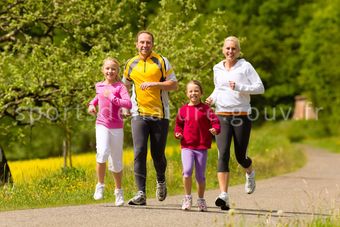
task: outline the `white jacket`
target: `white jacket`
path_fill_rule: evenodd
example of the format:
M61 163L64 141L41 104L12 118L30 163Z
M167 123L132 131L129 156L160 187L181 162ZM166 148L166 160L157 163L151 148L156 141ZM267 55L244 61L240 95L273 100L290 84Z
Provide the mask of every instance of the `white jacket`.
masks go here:
M213 104L215 104L216 112L244 112L251 113L250 99L250 95L257 94L264 94L264 87L262 82L259 76L253 67L250 63L243 59L239 59L229 72L225 69L224 64L225 60L221 61L213 67L214 77L214 82L215 88L213 92L209 97L213 99ZM229 81L235 81L235 88L233 91L229 86Z

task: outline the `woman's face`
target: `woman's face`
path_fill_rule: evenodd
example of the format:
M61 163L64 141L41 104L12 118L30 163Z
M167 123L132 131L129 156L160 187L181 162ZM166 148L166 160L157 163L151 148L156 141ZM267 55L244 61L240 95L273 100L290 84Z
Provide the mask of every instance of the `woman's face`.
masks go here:
M235 42L230 40L226 40L222 49L224 55L226 59L227 60L233 62L238 58L240 54L240 50Z

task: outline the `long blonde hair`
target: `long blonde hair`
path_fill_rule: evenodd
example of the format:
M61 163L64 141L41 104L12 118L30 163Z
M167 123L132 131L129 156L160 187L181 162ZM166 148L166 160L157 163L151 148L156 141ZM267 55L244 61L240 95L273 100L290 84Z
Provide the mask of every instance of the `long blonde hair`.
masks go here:
M116 83L117 82L121 81L121 78L119 74L120 72L120 64L118 60L114 58L110 57L108 57L104 59L102 67L103 68L106 62L109 61L113 62L117 67L118 68L118 72L115 81L116 79Z

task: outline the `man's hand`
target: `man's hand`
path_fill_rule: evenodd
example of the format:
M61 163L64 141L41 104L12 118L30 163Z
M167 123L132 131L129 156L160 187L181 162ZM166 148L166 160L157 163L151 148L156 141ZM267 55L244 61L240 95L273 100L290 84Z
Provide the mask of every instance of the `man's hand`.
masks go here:
M143 82L140 86L141 89L144 90L149 89L147 88L153 87L158 85L158 82Z

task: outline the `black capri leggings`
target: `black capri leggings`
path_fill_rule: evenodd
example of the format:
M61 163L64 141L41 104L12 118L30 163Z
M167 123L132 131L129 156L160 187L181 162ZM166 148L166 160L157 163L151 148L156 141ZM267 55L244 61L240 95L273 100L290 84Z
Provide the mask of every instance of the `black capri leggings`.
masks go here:
M165 155L165 150L168 131L169 123L169 119L160 119L149 117L134 116L131 121L132 132L134 147L134 164L135 180L139 191L146 192L146 182L147 170L146 166L147 162L148 142L150 136L151 154L156 172L158 182L165 182L165 174L167 163Z
M235 154L237 162L244 168L251 167L252 161L247 155L247 149L250 136L251 128L251 121L248 116L223 116L219 115L218 117L221 125L221 130L220 134L216 136L216 140L218 149L218 172L229 172L230 148L232 137L234 141Z

